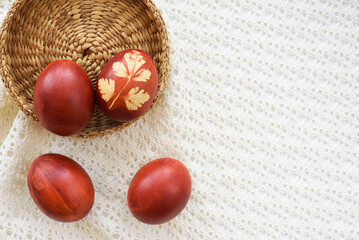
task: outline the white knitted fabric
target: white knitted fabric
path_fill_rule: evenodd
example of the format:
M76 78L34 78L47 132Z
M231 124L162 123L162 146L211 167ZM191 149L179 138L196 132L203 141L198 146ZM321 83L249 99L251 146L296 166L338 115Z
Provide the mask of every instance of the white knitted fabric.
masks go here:
M196 239L359 239L359 1L317 0L181 0L154 0L165 20L169 34L171 49L171 70L168 84L163 97L147 115L129 127L114 134L92 139L83 139L53 135L23 114L0 82L0 239ZM26 180L28 167L37 156L49 152L61 153L74 159L85 168L93 180L96 192L94 207L87 217L75 223L60 223L47 218L34 204L28 190ZM180 160L189 168L193 183L192 195L186 208L177 218L163 225L146 225L136 220L128 210L126 196L129 183L139 168L149 161L160 157L172 157ZM13 1L0 0L0 14L2 20Z

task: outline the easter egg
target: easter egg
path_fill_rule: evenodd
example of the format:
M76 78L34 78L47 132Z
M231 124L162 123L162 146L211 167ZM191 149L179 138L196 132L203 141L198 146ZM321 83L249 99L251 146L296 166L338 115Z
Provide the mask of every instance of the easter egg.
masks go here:
M171 158L161 158L150 162L143 166L134 176L129 186L127 198L128 206L133 216L140 221L149 224L161 224L171 220L179 214L185 207L190 197L191 191L191 178L186 166L179 161Z
M98 77L96 89L96 98L101 111L111 119L121 122L128 122L138 118L148 111L156 95L158 84L158 75L156 66L150 55L142 50L132 49L120 52L116 55L105 64Z
M58 60L49 64L41 73L37 80L34 90L33 100L35 112L39 120L46 129L58 135L65 136L74 135L84 129L90 120L94 110L95 99L94 98L94 89L87 73L77 64L69 60Z
M91 179L84 169L77 163L73 160L65 156L58 154L46 154L41 156L40 156L33 161L28 171L27 182L30 193L35 203L42 212L49 217L55 220L63 222L71 222L79 220L85 217L91 210L94 200L94 188Z

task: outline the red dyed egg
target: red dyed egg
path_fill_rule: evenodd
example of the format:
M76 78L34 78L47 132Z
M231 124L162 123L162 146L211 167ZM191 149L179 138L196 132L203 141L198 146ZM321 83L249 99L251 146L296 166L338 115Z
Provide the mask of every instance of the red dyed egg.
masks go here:
M77 163L68 157L58 154L45 154L35 159L29 169L27 179L28 187L31 195L34 201L41 211L51 218L58 221L65 222L71 222L79 220L85 217L91 210L94 200L94 190L92 182L85 170Z
M142 222L149 224L160 224L169 221L178 215L185 207L190 197L191 191L191 178L186 166L177 160L169 158L161 158L148 163L137 172L129 186L127 198L129 208L133 216Z
M111 60L106 63L98 77L96 92L96 98L100 108L105 115L114 120L121 122L128 122L134 120L144 114L150 107L156 95L158 83L158 75L156 66L150 55L141 50L131 49L120 52L111 59Z
M77 64L69 60L57 60L48 65L41 73L36 83L34 91L34 106L36 114L39 120L45 128L54 133L63 136L67 136L75 134L84 129L90 120L94 110L94 90L90 79L87 73Z

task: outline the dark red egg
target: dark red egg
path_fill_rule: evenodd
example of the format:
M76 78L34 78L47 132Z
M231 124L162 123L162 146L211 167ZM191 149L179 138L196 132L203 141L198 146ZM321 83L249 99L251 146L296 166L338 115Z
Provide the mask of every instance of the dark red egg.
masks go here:
M96 89L96 98L102 112L110 118L120 122L128 122L136 119L148 111L156 95L158 84L158 75L156 66L150 55L142 50L131 49L120 52L107 62L99 74Z
M142 222L149 224L161 224L171 220L179 214L185 207L190 197L191 191L191 178L188 169L180 161L170 158L161 158L150 162L143 166L136 174L131 181L128 191L127 199L129 208L133 216Z
M35 85L33 101L36 115L45 128L54 133L63 136L73 135L84 129L90 120L94 110L95 99L94 98L94 89L87 73L77 64L69 60L58 60L49 64L41 73Z
M45 154L35 159L31 165L28 172L27 181L30 193L34 201L41 211L49 217L55 220L63 222L71 222L79 220L85 217L91 210L94 200L94 188L91 179L84 169L77 163L73 160L65 156L58 154Z

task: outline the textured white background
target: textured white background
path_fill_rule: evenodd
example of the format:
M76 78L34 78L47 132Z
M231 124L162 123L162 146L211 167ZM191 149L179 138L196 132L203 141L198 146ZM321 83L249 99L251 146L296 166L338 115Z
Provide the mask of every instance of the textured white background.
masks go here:
M237 1L221 0L155 0L167 24L171 47L171 71L165 95L151 112L127 129L109 136L88 140L59 137L49 133L40 126L26 118L0 84L0 239L238 239L359 239L359 48L359 1L317 0L270 1L250 0ZM49 151L67 155L79 162L89 173L95 185L96 199L92 212L84 220L71 224L58 223L47 218L37 209L28 192L26 181L27 169L34 158ZM131 216L126 204L126 195L129 182L136 171L148 161L165 156L177 158L189 168L193 181L192 196L185 210L174 221L158 226L151 226L140 223ZM8 0L0 0L0 13L2 20L12 2Z

